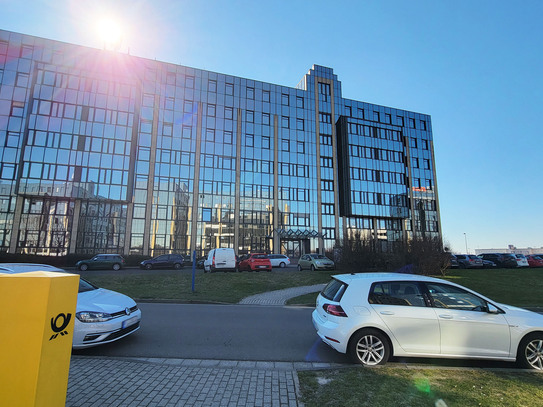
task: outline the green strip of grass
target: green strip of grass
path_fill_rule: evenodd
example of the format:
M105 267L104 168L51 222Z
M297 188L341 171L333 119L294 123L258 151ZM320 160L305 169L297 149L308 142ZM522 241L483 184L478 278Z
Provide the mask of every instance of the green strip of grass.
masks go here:
M184 302L213 302L236 303L248 296L260 293L292 287L312 285L329 282L331 275L341 274L341 270L331 271L291 271L227 273L204 273L198 270L195 280L195 292L191 292L192 274L185 271L174 274L157 271L152 273L146 272L130 275L115 274L105 275L93 275L92 272L82 273L84 277L99 286L119 291L137 299L146 300L172 300ZM495 270L453 270L444 278L472 289L496 301L522 307L543 307L543 269L499 269ZM314 304L317 293L290 300L288 304Z
M543 406L543 376L540 372L472 370L428 369L411 369L391 367L367 368L358 367L338 370L298 371L302 401L306 407L321 406L361 407L368 406L374 407L405 406L430 406L447 407L481 406L485 407L506 406L516 407L523 406Z
M172 300L186 302L207 302L236 303L245 297L260 293L293 287L312 285L328 282L332 273L324 271L313 272L307 271L298 272L293 270L277 272L209 273L197 272L195 278L195 293L192 292L192 274L187 272L181 272L177 274L156 272L131 275L92 275L92 272L82 273L83 277L98 286L118 291L140 300Z

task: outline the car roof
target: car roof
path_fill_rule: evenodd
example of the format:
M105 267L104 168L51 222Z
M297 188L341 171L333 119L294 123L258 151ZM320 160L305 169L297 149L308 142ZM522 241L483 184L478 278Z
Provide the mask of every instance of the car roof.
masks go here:
M49 265L45 264L31 263L0 263L0 273L11 274L39 271L45 271L64 272L65 270Z
M382 281L392 281L401 280L406 281L413 280L431 282L444 282L445 280L440 279L426 276L414 274L399 273L387 272L377 272L375 273L356 273L336 275L332 276L334 278L348 284L355 281L375 280Z

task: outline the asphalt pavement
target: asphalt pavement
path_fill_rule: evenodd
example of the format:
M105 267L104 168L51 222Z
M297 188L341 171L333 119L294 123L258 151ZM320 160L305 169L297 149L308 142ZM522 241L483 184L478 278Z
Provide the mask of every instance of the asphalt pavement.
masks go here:
M298 399L299 392L297 371L303 369L316 369L333 367L334 363L306 362L273 362L205 359L149 358L133 357L127 358L96 356L84 356L75 354L71 360L66 405L70 407L139 406L159 407L180 406L300 406ZM261 294L263 295L250 297L249 304L274 305L282 305L289 298L322 290L322 285Z

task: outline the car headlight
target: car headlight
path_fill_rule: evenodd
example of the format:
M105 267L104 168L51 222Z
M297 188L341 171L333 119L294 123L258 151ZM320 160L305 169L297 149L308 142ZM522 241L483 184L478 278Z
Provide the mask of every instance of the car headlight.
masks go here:
M80 312L77 312L76 315L77 319L82 322L86 323L103 322L107 321L113 318L110 314L102 312L84 311Z
M322 266L323 265L322 261L317 261L314 263L318 266Z

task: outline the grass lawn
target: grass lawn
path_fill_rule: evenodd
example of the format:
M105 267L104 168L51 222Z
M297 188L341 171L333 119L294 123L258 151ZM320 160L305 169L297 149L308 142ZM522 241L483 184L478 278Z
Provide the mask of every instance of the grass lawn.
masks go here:
M292 287L311 285L328 282L331 275L341 274L341 271L295 271L288 271L230 273L204 273L200 270L196 273L195 284L195 293L191 291L192 277L191 272L167 273L157 271L152 273L128 274L93 275L92 272L82 273L83 277L99 286L122 292L136 299L171 300L186 302L213 302L236 303L250 295ZM499 269L495 270L451 270L445 278L470 288L499 302L524 307L543 307L543 269ZM288 304L314 304L317 293L290 300Z
M255 294L292 287L312 285L329 282L331 273L324 271L313 272L307 271L300 272L294 270L288 271L228 273L203 273L200 269L195 275L195 293L192 292L192 276L191 272L169 273L161 273L160 271L123 276L122 274L100 275L93 275L92 272L81 273L83 277L98 286L118 291L140 300L174 300L184 302L205 302L236 303L248 296Z
M467 369L419 369L400 367L384 367L374 368L356 367L336 370L298 371L301 393L301 400L306 407L323 406L359 407L368 406L376 407L405 406L415 407L420 406L452 407L457 406L485 406L492 407L501 406L528 407L543 406L543 374L537 372Z

